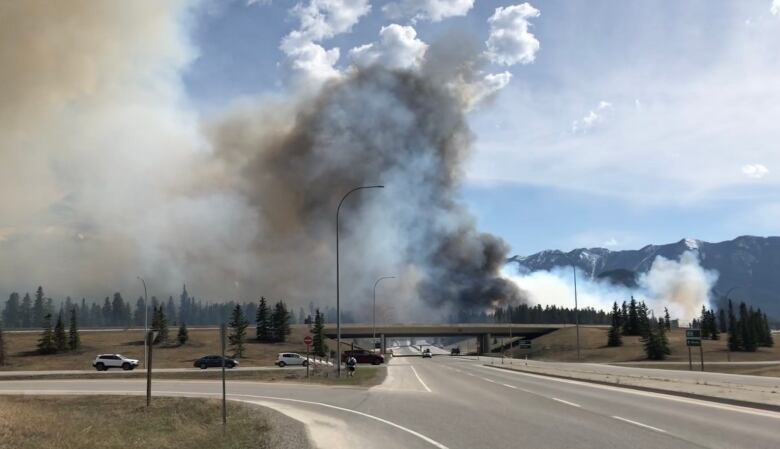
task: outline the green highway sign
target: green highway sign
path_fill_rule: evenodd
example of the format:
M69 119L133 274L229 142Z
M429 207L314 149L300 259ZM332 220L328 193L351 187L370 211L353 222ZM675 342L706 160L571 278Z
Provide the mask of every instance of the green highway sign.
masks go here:
M701 346L701 339L699 338L687 338L686 340L687 346L692 347L690 346L696 347Z
M531 349L531 341L523 340L522 340L518 342L517 347L521 349Z
M701 330L699 329L689 329L687 330L686 331L686 338L689 339L701 339Z

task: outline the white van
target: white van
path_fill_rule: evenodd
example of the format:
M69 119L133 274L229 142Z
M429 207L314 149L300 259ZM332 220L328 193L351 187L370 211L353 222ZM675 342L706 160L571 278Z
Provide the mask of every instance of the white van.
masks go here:
M277 359L276 365L280 367L284 367L288 365L295 365L308 366L308 360L304 357L296 353L279 353Z

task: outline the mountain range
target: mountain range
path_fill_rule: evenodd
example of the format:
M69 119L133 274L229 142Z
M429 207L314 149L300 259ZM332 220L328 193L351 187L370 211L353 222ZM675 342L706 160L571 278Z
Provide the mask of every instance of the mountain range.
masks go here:
M637 275L648 271L657 256L678 260L682 254L688 251L696 253L703 268L716 271L719 275L712 294L718 303L726 292L733 288L731 300L743 301L760 308L775 319L780 319L780 237L741 236L732 240L715 243L692 239L684 239L675 243L659 245L649 245L637 250L624 250L614 251L603 248L581 248L566 252L555 250L547 250L527 256L513 256L507 261L511 264L516 264L521 271L549 270L555 267L574 265L591 278L606 278L612 282L630 286L635 283Z

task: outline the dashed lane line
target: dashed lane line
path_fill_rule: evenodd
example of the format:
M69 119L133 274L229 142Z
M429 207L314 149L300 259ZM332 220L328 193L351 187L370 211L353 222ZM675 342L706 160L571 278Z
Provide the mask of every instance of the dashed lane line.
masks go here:
M666 433L666 431L662 429L658 428L645 424L635 421L627 419L622 417L616 416L612 416L612 418L639 426L645 428L656 431L662 433Z

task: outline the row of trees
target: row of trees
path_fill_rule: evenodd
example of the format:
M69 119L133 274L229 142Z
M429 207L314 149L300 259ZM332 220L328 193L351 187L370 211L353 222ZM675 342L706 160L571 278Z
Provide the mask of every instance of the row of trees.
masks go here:
M727 310L728 347L732 351L741 351L754 352L760 347L773 347L773 339L767 316L758 309L754 309L741 302L739 306L739 317L735 316L733 305L731 300L729 300Z
M77 320L77 313L75 309L70 309L70 314L67 334L66 334L62 311L59 313L56 323L52 329L52 318L51 314L47 314L43 317L42 324L43 330L38 342L37 348L40 354L50 354L69 351L75 351L81 348L81 344Z
M468 323L479 322L493 322L527 324L543 323L548 324L571 324L576 322L577 314L574 309L552 305L543 306L539 305L520 304L516 306L509 306L505 308L498 308L491 314L470 310L461 310L458 315L450 317L450 322ZM597 310L589 307L579 310L579 324L609 324L610 316L604 310Z
M48 314L55 316L59 307L60 312L76 309L81 327L137 327L144 326L147 312L147 304L143 297L139 297L134 304L123 297L119 292L98 302L90 302L84 298L79 301L73 301L69 296L56 307L53 300L45 296L43 288L39 286L33 298L28 293L22 297L17 293L12 293L7 300L0 316L5 328L35 328L43 325L43 318ZM166 301L161 301L153 295L149 300L148 319L151 320L156 310L162 309L168 324L214 325L228 321L237 302L232 301L204 303L190 296L185 285L177 303L171 295ZM253 325L257 310L257 303L240 303L245 314ZM300 308L297 318L288 311L288 319L290 323L303 322L305 318L304 309ZM345 312L342 316L344 322L350 322L353 318ZM335 317L335 310L328 309L328 313ZM313 304L310 308L313 316L314 309Z
M607 345L611 347L622 346L622 336L640 336L647 358L653 360L663 360L670 352L666 331L671 328L671 322L667 308L663 318L656 319L650 312L644 301L638 301L632 297L629 302L624 301L621 307L614 301L610 317L610 328L608 332L608 338Z
M263 296L256 308L255 314L256 328L256 341L264 343L273 343L284 342L291 333L290 323L291 317L283 300L276 303L270 311L266 300ZM235 304L232 310L230 320L228 324L229 329L228 340L235 357L241 358L244 354L247 337L247 329L250 325L240 304Z

